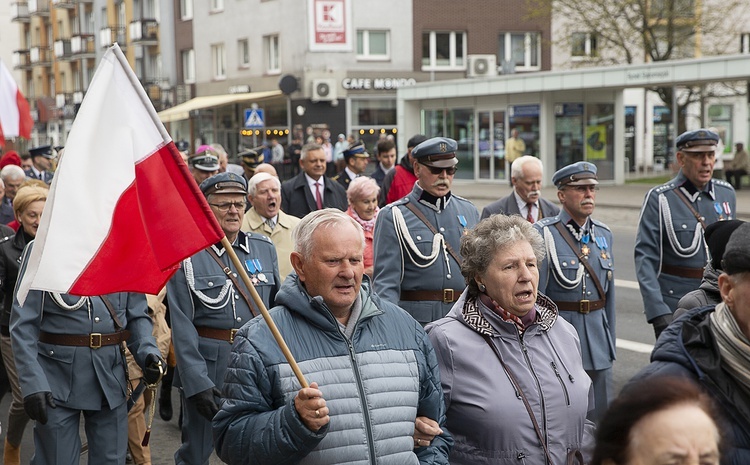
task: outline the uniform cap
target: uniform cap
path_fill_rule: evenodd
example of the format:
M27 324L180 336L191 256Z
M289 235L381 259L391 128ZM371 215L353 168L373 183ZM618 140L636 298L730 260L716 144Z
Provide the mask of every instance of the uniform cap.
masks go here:
M260 164L264 162L264 153L259 153L255 150L250 149L242 152L237 155L241 160L243 164L251 168L255 168Z
M197 150L195 156L188 158L188 165L202 171L217 171L219 167L218 155L209 145L201 145Z
M343 151L343 157L346 159L353 157L364 158L369 158L369 155L366 150L364 142L362 140L358 140L350 145L347 149Z
M731 235L725 249L722 262L723 266L723 271L730 275L750 271L750 223L744 223L738 227Z
M247 195L247 182L243 177L233 173L225 172L212 176L205 180L200 184L200 188L204 195L207 197L212 194L240 194Z
M678 136L675 142L677 149L682 152L710 152L714 151L719 141L719 135L711 130L705 129L697 129L699 130L687 131Z
M442 137L436 137L427 140L417 145L413 150L411 155L415 160L424 165L439 168L451 168L457 164L458 160L455 156L458 146L457 142L453 139Z
M49 159L55 159L55 154L51 145L44 145L29 149L30 157L42 156Z
M567 186L595 185L598 184L597 175L597 167L593 163L581 161L566 166L554 173L552 180L555 185L560 189Z
M720 221L715 222L707 226L704 235L711 257L711 265L714 270L723 270L722 265L722 261L728 241L735 230L745 222L741 220L733 219L732 220Z
M183 152L187 152L189 149L190 144L187 141L181 140L174 143L178 151Z

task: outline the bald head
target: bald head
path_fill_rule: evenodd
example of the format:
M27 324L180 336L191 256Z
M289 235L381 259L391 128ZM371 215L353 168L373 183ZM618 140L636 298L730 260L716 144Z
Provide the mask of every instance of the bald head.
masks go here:
M261 163L255 168L254 175L256 175L259 173L267 173L275 177L278 177L277 171L273 165L266 163Z

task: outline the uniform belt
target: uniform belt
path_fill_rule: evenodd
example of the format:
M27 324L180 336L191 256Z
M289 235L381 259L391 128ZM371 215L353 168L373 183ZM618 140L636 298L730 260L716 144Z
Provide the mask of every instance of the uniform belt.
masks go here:
M661 270L664 273L671 275L685 278L702 279L704 271L704 268L694 268L678 266L669 265L663 264Z
M39 336L39 341L44 343L58 345L82 347L89 347L93 349L97 349L104 346L116 345L128 339L131 331L123 330L107 334L97 333L93 333L81 335L74 335L50 333L44 331L40 331Z
M452 303L456 301L462 292L452 289L444 289L442 290L421 290L401 291L400 300L405 301L441 301L444 303Z
M558 310L566 311L570 311L577 312L583 314L587 314L592 311L600 309L604 307L606 303L606 299L595 300L597 301L584 300L572 302L562 302L554 301L557 306Z
M233 343L236 334L239 329L222 329L207 327L196 327L196 330L199 336L228 342Z

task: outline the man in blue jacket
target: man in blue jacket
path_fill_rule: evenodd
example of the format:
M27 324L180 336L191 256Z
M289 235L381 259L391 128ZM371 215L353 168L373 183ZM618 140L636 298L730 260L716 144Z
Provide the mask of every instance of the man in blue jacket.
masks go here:
M225 376L221 407L213 422L215 445L219 457L228 464L273 463L307 464L374 463L386 465L447 464L452 440L441 428L445 420L445 410L435 354L423 328L403 310L372 293L363 267L364 237L361 227L346 214L334 209L325 209L308 214L294 230L295 249L291 256L295 272L288 276L276 298L277 307L271 310L271 315L310 387L302 388L262 318L255 318L237 333Z

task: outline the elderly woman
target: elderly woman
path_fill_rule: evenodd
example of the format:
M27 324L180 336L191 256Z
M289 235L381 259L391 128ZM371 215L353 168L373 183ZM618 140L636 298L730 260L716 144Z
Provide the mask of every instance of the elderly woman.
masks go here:
M537 291L539 277L537 265L545 257L543 239L532 225L519 216L495 215L482 221L461 240L462 272L468 285L449 313L426 328L437 355L446 405L446 426L456 441L449 460L452 465L474 464L565 464L568 459L580 458L582 451L591 448L593 424L586 419L591 400L591 382L583 368L576 329L559 316L555 304Z
M347 197L349 205L347 212L350 216L362 226L365 234L365 247L364 258L365 274L372 278L373 270L373 233L377 215L379 211L378 202L378 197L380 189L375 180L368 177L360 176L351 181L347 190Z
M683 378L665 377L646 378L631 385L610 405L597 430L596 443L592 465L637 465L688 464L715 465L720 464L721 439L719 421L715 406L711 398L694 383Z
M19 224L18 231L14 236L0 244L0 281L3 293L2 314L0 318L0 347L12 389L12 402L10 406L6 438L4 448L4 464L20 464L20 446L24 430L29 418L24 410L23 397L20 390L18 377L11 347L9 326L15 286L19 270L20 258L26 244L35 238L48 193L48 188L39 186L31 185L22 187L18 190L14 199L13 206L16 220Z

